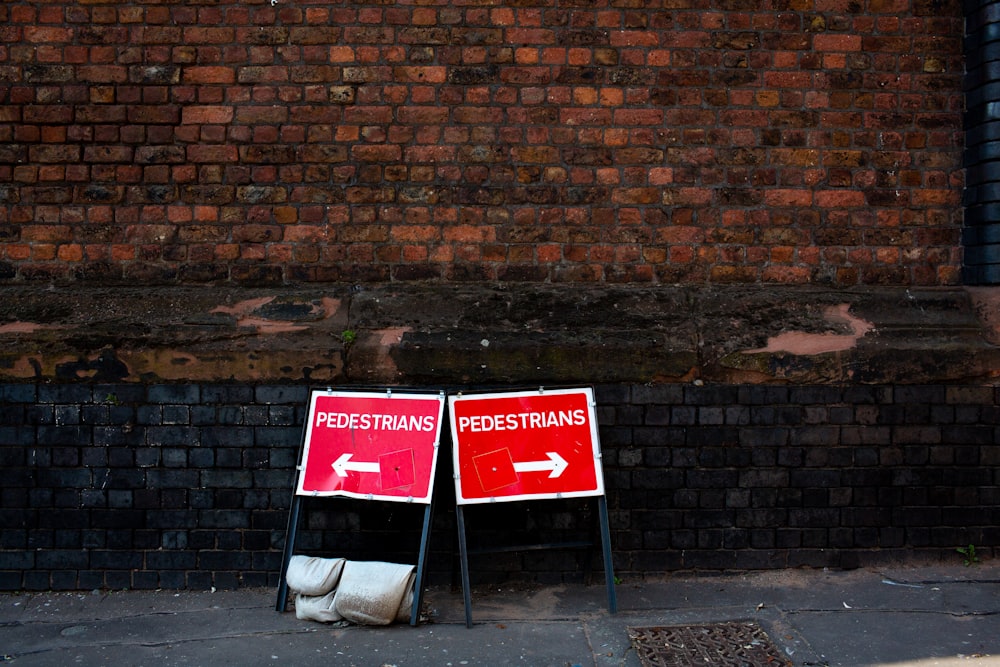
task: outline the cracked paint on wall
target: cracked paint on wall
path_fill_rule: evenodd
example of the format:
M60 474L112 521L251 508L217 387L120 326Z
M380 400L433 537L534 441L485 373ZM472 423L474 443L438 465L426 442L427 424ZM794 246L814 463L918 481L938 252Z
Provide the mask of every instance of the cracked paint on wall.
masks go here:
M231 315L236 318L237 325L241 327L250 327L255 329L260 333L286 333L305 330L307 326L301 325L296 325L286 321L274 321L252 316L252 313L262 306L274 301L274 297L262 297L241 302L232 307L220 306L209 312Z
M268 318L260 314L259 310L275 301L275 296L269 296L242 301L232 306L219 306L209 311L233 316L238 326L254 328L261 334L271 334L290 333L309 329L308 325L295 323L290 320ZM340 300L324 297L317 303L312 303L308 317L316 319L327 319L337 312L340 306Z

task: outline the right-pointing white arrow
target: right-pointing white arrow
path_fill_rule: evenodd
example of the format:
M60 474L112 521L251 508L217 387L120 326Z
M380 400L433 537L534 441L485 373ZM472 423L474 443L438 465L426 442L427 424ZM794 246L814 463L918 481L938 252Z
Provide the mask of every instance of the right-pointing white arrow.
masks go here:
M549 460L525 462L517 462L513 463L515 472L537 472L550 471L549 478L558 478L565 470L568 466L568 462L555 452L545 452Z

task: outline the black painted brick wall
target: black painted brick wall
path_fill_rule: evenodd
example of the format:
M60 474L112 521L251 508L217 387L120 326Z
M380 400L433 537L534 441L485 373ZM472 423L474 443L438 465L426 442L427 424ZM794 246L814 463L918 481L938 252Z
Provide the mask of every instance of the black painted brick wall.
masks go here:
M661 386L598 386L598 405L616 573L625 578L684 569L749 569L812 566L848 567L927 558L960 560L955 548L973 543L982 557L994 556L1000 544L1000 410L995 388L960 386ZM188 385L12 385L0 386L0 590L276 586L308 389L303 386ZM337 499L307 502L296 552L414 562L418 544L422 507ZM476 505L465 511L471 545L491 547L595 537L596 519L592 500ZM587 578L601 571L600 549L561 549L472 556L472 575L476 582L530 579L546 582ZM431 582L456 579L457 557L449 452L443 447L436 487L435 517L428 568Z

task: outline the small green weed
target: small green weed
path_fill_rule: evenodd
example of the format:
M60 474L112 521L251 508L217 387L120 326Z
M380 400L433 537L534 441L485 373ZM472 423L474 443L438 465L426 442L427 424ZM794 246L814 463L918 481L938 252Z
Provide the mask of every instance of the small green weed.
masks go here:
M966 547L960 547L955 550L963 556L963 564L966 566L970 566L974 564L978 564L979 560L976 554L976 550L974 544L970 544Z
M349 330L344 330L341 334L342 341L345 345L349 345L356 341L357 335L355 331L348 329Z

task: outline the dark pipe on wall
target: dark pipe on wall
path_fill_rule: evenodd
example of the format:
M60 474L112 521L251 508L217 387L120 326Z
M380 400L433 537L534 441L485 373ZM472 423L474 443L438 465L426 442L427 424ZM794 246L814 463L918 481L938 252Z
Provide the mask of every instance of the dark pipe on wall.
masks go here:
M966 106L965 122L966 142L964 165L966 169L965 212L963 235L964 256L963 279L966 284L977 285L1000 284L1000 2L993 0L965 0L966 33L965 38L966 70L965 84Z

